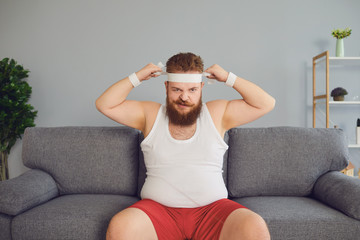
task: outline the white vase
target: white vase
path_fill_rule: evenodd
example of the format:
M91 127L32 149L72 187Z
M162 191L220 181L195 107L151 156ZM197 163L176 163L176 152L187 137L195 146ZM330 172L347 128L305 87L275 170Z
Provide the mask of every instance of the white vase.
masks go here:
M336 57L344 57L344 43L343 39L337 39L336 46Z

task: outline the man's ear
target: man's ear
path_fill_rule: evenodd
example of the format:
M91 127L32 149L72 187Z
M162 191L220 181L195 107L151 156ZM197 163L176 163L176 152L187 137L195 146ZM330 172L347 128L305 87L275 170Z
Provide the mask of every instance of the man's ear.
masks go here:
M169 83L170 82L166 81L163 83L165 84L166 94L168 93L168 89Z

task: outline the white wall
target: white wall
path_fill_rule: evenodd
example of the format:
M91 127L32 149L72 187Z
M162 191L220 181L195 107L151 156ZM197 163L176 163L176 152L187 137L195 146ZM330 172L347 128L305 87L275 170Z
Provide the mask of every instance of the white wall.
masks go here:
M207 68L215 63L259 85L276 98L277 102L276 110L245 127L282 126L298 126L311 127L311 57L323 51L330 50L330 54L334 56L335 40L331 35L331 30L335 28L351 27L354 33L345 40L345 54L349 56L360 56L360 1L354 0L341 1L333 0L301 0L248 1L232 0L226 1L210 0L204 1L188 0L176 1L166 0L142 1L124 0L120 1L68 0L59 1L51 0L0 0L0 58L11 57L31 71L28 81L33 88L31 103L38 111L37 126L100 126L117 124L102 116L95 108L94 101L111 84L137 70L150 62L166 61L171 55L185 51L191 51L202 56ZM164 103L165 93L162 80L158 79L143 84L129 95L131 99L158 101ZM220 84L204 88L204 101L220 98L230 99L238 97L235 91ZM9 161L11 178L20 175L26 168L21 165L21 140L12 150Z

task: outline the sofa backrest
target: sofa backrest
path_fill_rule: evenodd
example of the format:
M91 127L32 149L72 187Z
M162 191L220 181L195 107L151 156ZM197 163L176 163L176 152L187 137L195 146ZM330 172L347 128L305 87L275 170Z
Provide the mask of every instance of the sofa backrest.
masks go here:
M348 154L347 141L342 130L338 129L321 129L289 127L275 127L271 128L242 128L232 129L229 131L228 188L230 197L260 196L264 195L271 196L306 196L311 194L315 181L322 175L327 172L332 170L336 171L344 169L348 163Z
M225 136L225 140L229 144L229 148L224 157L224 178L227 185L230 197L236 197L270 195L305 196L311 193L314 183L321 175L332 170L341 170L347 166L348 160L347 140L342 130L336 129L321 129L286 127L276 127L272 128L236 128L229 130ZM62 127L46 128L36 127L26 129L23 139L23 162L28 168L40 169L48 173L55 179L61 194L84 193L114 194L135 195L139 193L144 182L146 174L143 158L139 145L143 138L140 131L126 127Z
M113 194L136 195L138 181L139 143L140 131L126 127L64 127L46 128L36 127L26 129L23 139L23 161L26 167L36 169L40 169L50 174L55 180L59 188L60 194L85 193Z

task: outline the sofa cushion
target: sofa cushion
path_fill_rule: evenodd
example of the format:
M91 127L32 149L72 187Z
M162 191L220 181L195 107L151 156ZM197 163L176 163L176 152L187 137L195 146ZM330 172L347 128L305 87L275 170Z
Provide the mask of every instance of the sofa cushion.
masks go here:
M146 176L146 168L144 160L144 157L141 148L139 148L139 167L138 184L138 189L137 196L140 197L141 195L141 191L143 186L145 182ZM141 134L139 140L139 144L138 142L139 146L144 139L144 138L143 134Z
M319 178L315 184L313 194L315 198L332 207L341 211L347 215L356 219L360 221L360 207L359 203L360 199L360 181L358 178L350 177L337 171L333 171L325 174Z
M23 141L23 159L25 166L36 169L40 169L50 174L54 179L58 186L60 194L85 193L114 194L136 195L138 174L139 143L139 131L126 127L66 127L44 128L37 127L26 129Z
M342 213L313 199L304 197L248 197L246 198L240 198L232 199L257 213L267 222L272 239L281 240L302 240L306 239L327 240L343 240L358 239L360 234L360 226L359 221L348 217Z
M58 190L56 185L52 177L48 174L42 171L38 170L30 170L15 178L10 179L6 181L1 182L0 187L0 212L10 215L16 215L33 207L43 203L57 196L58 196Z
M342 130L338 129L322 129L287 127L273 127L271 128L239 128L229 130L229 137L228 188L230 197L263 196L306 196L311 193L315 182L322 174L331 170L340 170L346 167L348 162L348 151L346 138Z
M13 239L20 240L27 240L31 239L42 240L68 239L75 240L98 240L105 239L107 227L111 219L115 214L138 201L137 197L114 195L95 195L82 194L80 195L65 195L43 204L15 217L12 222L12 229Z
M11 240L11 223L12 217L11 217L8 215L0 213L0 239L5 240Z

